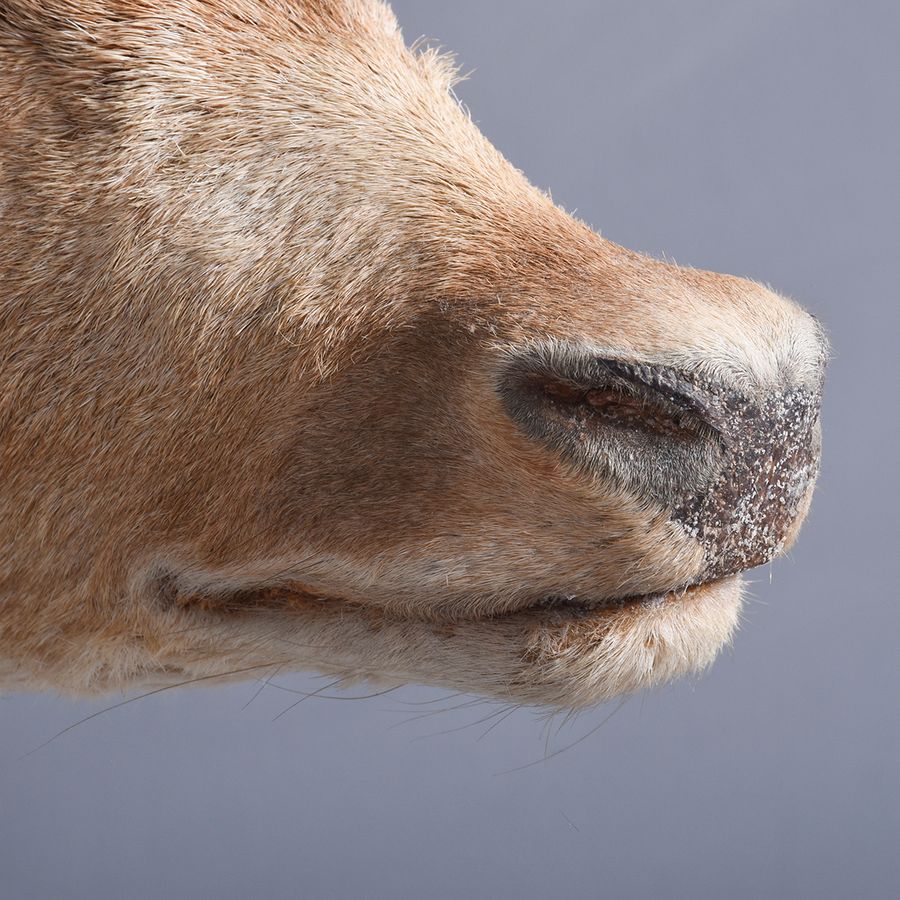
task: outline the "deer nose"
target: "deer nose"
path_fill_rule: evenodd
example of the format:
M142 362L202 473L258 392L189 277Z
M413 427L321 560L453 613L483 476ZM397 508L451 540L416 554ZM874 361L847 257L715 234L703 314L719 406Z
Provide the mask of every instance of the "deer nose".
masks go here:
M555 348L518 358L506 371L500 390L508 412L525 433L557 452L582 471L662 506L671 519L702 544L707 562L702 579L721 577L767 562L791 542L806 511L818 469L820 445L819 412L823 363L804 360L803 378L798 381L785 371L778 385L764 386L747 381L739 387L694 371L595 356Z
M719 388L712 402L717 411L717 424L727 443L719 474L702 490L685 495L672 509L672 517L703 544L708 563L704 578L726 576L767 562L792 543L807 509L819 468L821 433L819 414L822 382L818 384L767 390L755 395Z

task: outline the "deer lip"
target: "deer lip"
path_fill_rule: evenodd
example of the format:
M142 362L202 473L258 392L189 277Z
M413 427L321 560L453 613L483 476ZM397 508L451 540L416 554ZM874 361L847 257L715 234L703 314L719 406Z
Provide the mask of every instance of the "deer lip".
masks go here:
M574 596L561 596L549 597L526 609L541 610L554 610L563 613L569 612L578 617L595 613L606 613L628 607L652 607L667 603L676 603L707 589L717 586L735 576L727 576L722 578L713 578L681 585L677 587L644 594L634 594L594 601Z
M242 661L262 643L267 666L317 670L340 677L367 678L395 684L417 682L527 705L563 709L581 708L703 669L728 641L739 620L741 593L739 577L731 576L669 591L623 598L601 605L554 599L523 608L468 618L406 616L379 606L299 592L296 585L258 588L236 601L198 596L184 599L192 628L212 628L216 646L233 641Z
M179 594L173 598L176 605L213 612L237 615L244 613L268 611L290 613L312 612L322 614L337 612L342 615L355 613L367 618L388 621L429 624L436 627L487 624L493 621L508 621L516 617L550 618L557 622L564 619L581 620L592 617L602 617L629 610L635 612L685 600L734 577L729 576L701 581L655 592L594 600L570 595L548 596L528 606L461 616L432 611L421 615L406 615L401 611L370 605L340 597L330 597L297 583L253 587L229 593L202 593Z

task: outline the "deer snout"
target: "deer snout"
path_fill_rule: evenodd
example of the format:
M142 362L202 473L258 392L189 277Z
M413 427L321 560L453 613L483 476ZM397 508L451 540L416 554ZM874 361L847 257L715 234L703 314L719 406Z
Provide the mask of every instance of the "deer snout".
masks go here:
M800 358L796 367L782 372L776 385L710 375L708 367L685 368L595 355L568 346L533 349L509 362L499 388L508 413L526 435L565 459L578 474L656 505L702 545L707 565L697 579L719 578L765 563L791 543L808 508L819 464L820 442L819 419L824 345L818 341L812 352L818 359Z
M819 417L821 380L813 384L775 387L750 394L721 388L714 394L720 428L728 443L719 474L703 491L685 495L672 511L672 517L702 543L708 562L703 578L722 577L766 563L792 543L807 512L819 467L821 436Z

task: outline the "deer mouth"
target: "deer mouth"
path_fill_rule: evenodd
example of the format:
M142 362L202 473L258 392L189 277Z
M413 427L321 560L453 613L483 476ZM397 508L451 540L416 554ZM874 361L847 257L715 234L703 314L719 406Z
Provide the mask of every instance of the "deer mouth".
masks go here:
M630 608L650 607L666 603L677 603L698 592L720 583L723 579L717 578L683 585L676 588L643 594L634 594L600 600L592 600L575 596L552 596L540 601L532 607L525 609L540 609L557 611L562 615L570 614L575 617L582 617L601 612L608 612L612 610Z
M411 618L380 607L319 596L297 585L272 586L213 598L194 595L177 598L177 604L193 619L192 634L199 628L231 646L238 660L257 656L265 646L266 662L288 669L310 669L341 678L366 679L376 684L421 683L517 704L562 709L581 708L704 669L730 639L738 621L741 604L741 577L731 576L665 592L592 603L570 598L548 598L526 608L466 619Z
M546 596L529 605L464 615L447 613L438 609L414 614L323 593L301 583L291 582L229 590L179 592L170 585L165 593L177 606L237 616L265 611L300 614L314 612L333 612L379 622L418 623L439 629L444 633L449 629L477 623L485 624L523 617L582 620L593 617L607 617L623 610L635 612L664 605L686 602L698 594L737 579L733 577L708 579L650 593L598 599L563 594Z

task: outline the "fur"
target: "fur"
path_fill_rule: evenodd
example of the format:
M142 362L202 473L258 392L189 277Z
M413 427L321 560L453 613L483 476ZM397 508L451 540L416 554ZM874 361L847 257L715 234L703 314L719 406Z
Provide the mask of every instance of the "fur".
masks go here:
M705 548L659 504L613 480L577 470L517 428L505 411L495 383L509 360L541 348L688 370L760 394L818 380L823 350L819 327L792 302L753 282L653 261L608 242L555 206L487 142L452 95L453 68L444 56L408 50L387 7L373 0L0 0L0 575L0 682L9 687L89 692L306 666L348 677L423 681L530 703L576 707L704 667L732 634L741 604L738 578L698 584ZM588 599L587 608L543 603L548 596ZM659 599L627 604L622 598L660 594Z

